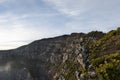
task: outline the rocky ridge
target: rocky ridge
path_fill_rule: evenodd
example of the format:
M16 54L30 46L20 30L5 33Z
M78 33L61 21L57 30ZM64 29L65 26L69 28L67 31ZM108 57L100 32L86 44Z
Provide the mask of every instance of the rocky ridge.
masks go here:
M118 80L116 79L110 79L109 77L109 73L104 79L104 76L100 74L99 75L100 71L99 72L100 67L97 66L102 65L102 66L106 65L109 65L108 62L104 63L104 61L97 65L96 64L98 60L102 61L101 57L99 56L105 56L105 60L107 54L118 53L119 53L120 48L119 48L118 44L114 45L117 49L114 49L113 52L106 52L110 49L107 44L105 47L105 50L100 50L103 48L103 44L108 43L107 40L109 41L109 39L105 40L107 38L111 38L111 36L114 36L113 40L117 38L116 42L117 41L119 44L120 38L119 39L120 34L117 34L120 30L119 28L113 32L105 33L104 33L97 31L93 31L87 34L81 33L73 33L70 35L66 35L60 36L53 38L44 39L35 41L31 43L28 45L23 46L16 49L5 51L0 51L0 80L107 80ZM115 67L119 67L119 63L120 63L118 54L116 54L116 58L118 59L115 59L116 65ZM110 61L111 59L109 60L109 56L107 56L107 59ZM112 58L115 57L115 55L112 55ZM111 41L109 45L114 42ZM101 53L101 55L96 54L99 53ZM106 72L103 72L103 74L106 74Z

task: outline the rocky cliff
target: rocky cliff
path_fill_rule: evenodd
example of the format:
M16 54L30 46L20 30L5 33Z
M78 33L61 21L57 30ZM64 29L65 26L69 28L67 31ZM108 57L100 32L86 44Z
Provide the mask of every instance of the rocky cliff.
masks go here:
M53 38L44 39L35 41L31 43L28 45L23 46L16 49L4 51L0 51L0 80L120 80L119 76L120 72L120 28L116 29L118 30L113 30L107 33L105 33L97 31L93 31L87 34L83 33L73 33L70 35L66 35L60 36Z

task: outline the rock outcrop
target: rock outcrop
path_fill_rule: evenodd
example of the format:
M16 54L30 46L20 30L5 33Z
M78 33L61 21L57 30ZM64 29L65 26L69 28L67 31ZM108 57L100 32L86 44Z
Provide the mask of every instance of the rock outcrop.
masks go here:
M23 46L16 49L5 51L0 51L0 80L100 80L104 79L99 78L99 65L104 66L104 63L100 62L100 64L96 65L94 63L99 60L99 56L105 56L102 54L107 54L107 52L105 52L112 48L111 47L107 47L105 51L99 49L102 49L100 48L103 44L98 41L103 40L104 36L106 36L106 34L101 32L95 31L94 31L87 34L81 33L74 33L70 35L66 35L53 38L44 39L35 41L31 43L28 45ZM116 39L116 36L118 40L115 40L119 42L120 38L119 39L120 34L118 34L113 37ZM119 52L119 47L117 43L116 46L114 45L117 49L115 51ZM100 53L101 51L101 55L97 56L99 55L96 53ZM118 63L115 64L118 64L120 60L116 60ZM106 46L108 45L104 45L103 47ZM108 63L107 61L105 65ZM118 67L120 66L115 65ZM109 59L109 58L110 57L106 58ZM108 78L108 73L107 76Z

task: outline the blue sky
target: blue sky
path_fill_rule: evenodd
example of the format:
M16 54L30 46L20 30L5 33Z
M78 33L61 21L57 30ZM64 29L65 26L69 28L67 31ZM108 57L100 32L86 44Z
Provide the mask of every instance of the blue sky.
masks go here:
M115 29L119 26L120 26L120 0L0 0L0 49L10 49L15 48L22 45L27 44L33 41L38 39L56 36L64 34L69 34L73 32L89 32L93 30L98 30L106 32L110 30Z

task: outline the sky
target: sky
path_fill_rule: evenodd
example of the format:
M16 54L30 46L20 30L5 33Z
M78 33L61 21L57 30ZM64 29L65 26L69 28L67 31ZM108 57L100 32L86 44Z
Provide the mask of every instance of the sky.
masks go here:
M0 50L3 50L16 48L22 45L28 44L33 41L35 40L57 36L65 34L69 34L75 32L82 32L86 33L95 30L106 32L111 31L109 30L115 29L120 26L120 0L0 0Z

